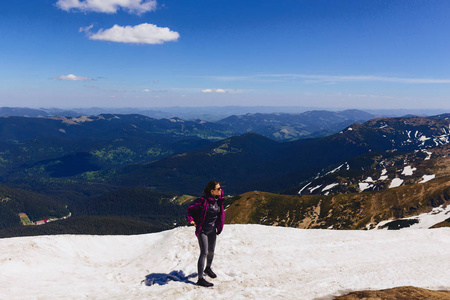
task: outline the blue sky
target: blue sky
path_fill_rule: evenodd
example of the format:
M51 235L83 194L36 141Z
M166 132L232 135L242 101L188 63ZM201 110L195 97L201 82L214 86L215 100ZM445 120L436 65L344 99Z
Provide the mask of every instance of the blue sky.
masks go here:
M271 0L197 0L193 1L171 0L16 0L0 2L0 106L59 107L135 107L240 105L299 106L332 108L449 108L450 84L450 1L442 0Z

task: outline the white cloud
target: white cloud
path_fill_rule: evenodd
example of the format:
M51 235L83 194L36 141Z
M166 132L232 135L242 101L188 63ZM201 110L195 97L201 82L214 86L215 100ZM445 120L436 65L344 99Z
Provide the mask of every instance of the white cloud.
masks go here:
M226 93L229 91L222 89L204 89L203 88L202 93Z
M87 77L85 77L77 76L73 74L69 74L67 75L62 75L57 77L51 78L54 80L60 80L77 81L90 81L94 79Z
M88 33L90 39L126 43L149 44L161 44L170 41L176 41L180 37L179 33L172 31L166 27L162 28L152 24L145 23L135 26L127 26L123 27L115 24L112 28L104 30L105 29L101 29L96 33Z
M57 7L65 11L69 11L76 10L84 12L116 13L118 9L122 8L124 10L130 13L140 14L151 11L155 10L157 6L157 0L58 0L56 4Z
M92 25L85 27L81 27L79 28L79 32L84 32L89 33L91 29L92 29L94 25L92 23Z
M143 89L142 92L151 92L151 90L149 89Z

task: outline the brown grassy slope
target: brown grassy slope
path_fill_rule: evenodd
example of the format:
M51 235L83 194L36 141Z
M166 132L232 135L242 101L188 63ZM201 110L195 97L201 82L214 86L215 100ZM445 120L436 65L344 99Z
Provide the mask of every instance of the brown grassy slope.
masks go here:
M432 163L433 162L434 166L429 168L429 174L435 174L437 178L443 177L450 176L450 143L442 146L429 149L427 151L432 153L431 158ZM425 166L428 161L424 161Z
M422 299L445 300L450 300L450 291L436 291L419 288L410 286L400 287L390 289L375 291L363 291L353 292L347 295L343 296L335 297L334 300L363 300L361 299L370 300L418 300Z
M368 192L348 194L328 195L330 196L314 195L301 196L293 195L282 195L256 191L243 194L227 209L227 223L248 223L294 227L299 228L327 228L331 227L335 229L364 229L369 224L375 225L382 220L402 218L417 215L421 213L428 212L434 207L450 204L450 177L445 177L424 183L398 187L377 192Z

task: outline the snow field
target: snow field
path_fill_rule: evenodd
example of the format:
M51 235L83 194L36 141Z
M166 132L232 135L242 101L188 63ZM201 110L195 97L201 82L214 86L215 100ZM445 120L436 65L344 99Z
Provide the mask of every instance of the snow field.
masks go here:
M219 277L210 281L216 285L212 288L203 288L190 283L170 281L164 285L147 286L141 282L151 273L169 273L175 270L181 270L187 275L195 274L199 250L193 227L181 227L159 233L131 236L85 236L65 235L0 239L0 281L1 299L116 299L287 299L332 299L333 295L341 295L351 291L366 289L380 289L409 285L432 289L450 290L450 229L383 231L352 231L312 230L256 225L226 225L223 232L218 238L213 268Z

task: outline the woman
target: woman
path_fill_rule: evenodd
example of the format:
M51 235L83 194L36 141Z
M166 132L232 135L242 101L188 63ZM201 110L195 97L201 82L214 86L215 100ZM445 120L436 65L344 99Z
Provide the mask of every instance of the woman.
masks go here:
M187 218L189 223L195 225L196 227L195 233L198 239L200 248L200 254L197 265L198 271L198 280L197 285L207 287L211 287L214 285L203 278L203 274L205 274L212 278L217 278L216 274L212 271L211 266L213 260L216 241L216 236L221 233L224 224L225 216L225 212L223 206L223 191L219 183L215 181L212 181L208 183L203 192L203 196L195 200L187 209ZM206 261L206 269L205 266L205 259Z

